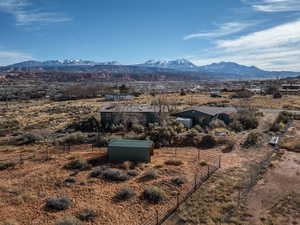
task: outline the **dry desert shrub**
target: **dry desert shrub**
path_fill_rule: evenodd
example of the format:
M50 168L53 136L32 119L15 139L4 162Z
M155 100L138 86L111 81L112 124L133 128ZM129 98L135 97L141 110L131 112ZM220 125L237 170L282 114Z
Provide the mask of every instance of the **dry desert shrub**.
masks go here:
M136 164L136 167L141 170L144 170L145 166L145 163L140 162Z
M45 206L46 210L51 211L60 211L68 209L71 207L71 200L69 198L65 197L61 197L59 198L50 198L46 201L46 205Z
M135 168L133 166L134 163L129 161L126 161L122 163L117 166L121 169L127 170L131 168Z
M186 178L181 176L182 177L176 177L171 179L171 183L175 184L176 185L181 186L181 185L186 183L187 181L187 179Z
M68 215L58 220L55 224L56 225L81 225L83 224L80 220L73 216Z
M80 211L77 214L78 219L80 219L82 221L94 221L97 216L97 214L94 210L88 209L84 209Z
M293 116L287 112L283 112L285 111L281 112L280 112L278 116L272 125L270 129L270 131L276 132L283 131L284 131L285 128L287 123L294 118L293 117Z
M38 200L38 197L36 193L28 191L24 191L26 192L22 192L17 195L13 200L13 202L15 205L19 205L25 203L32 202Z
M250 111L250 110L248 111L243 111L239 113L238 118L239 121L243 127L244 130L248 130L257 128L259 124L258 120L254 111Z
M198 164L202 167L208 166L207 162L203 161L202 161Z
M141 173L137 170L130 170L126 173L130 176L135 177L139 175Z
M213 120L209 123L209 127L212 129L221 128L226 128L226 125L222 120L216 119L214 120Z
M59 143L62 144L71 144L69 145L80 144L85 143L85 142L87 138L87 137L84 133L80 132L73 132L75 133L65 134L67 135L63 137L58 140Z
M222 150L223 153L227 153L233 151L235 146L235 142L234 141L227 138L222 137L218 139L217 142L218 145L224 146L224 148Z
M91 167L86 159L82 158L81 158L74 160L70 162L64 166L65 169L74 170L78 170L83 171L91 168Z
M152 185L148 185L144 190L143 194L143 198L148 201L148 202L153 204L157 204L165 200L166 196L165 192L161 189L158 187Z
M101 176L106 180L111 181L125 181L130 179L130 176L129 176L125 173L117 169L116 169L111 168L107 169L103 171Z
M238 132L244 131L243 130L243 126L240 122L239 120L234 120L230 125L230 127L233 131Z
M0 162L0 171L3 170L9 169L15 167L16 165L16 163L15 162L1 161Z
M139 134L144 133L145 127L142 125L137 123L133 123L131 128L134 132Z
M135 193L133 189L129 187L123 187L114 197L115 200L123 201L127 200L131 198L135 195Z
M69 178L66 178L64 182L69 183L76 183L76 179L72 177L67 177Z
M217 142L214 136L210 135L207 135L203 136L199 144L200 147L205 148L212 148L216 146Z
M254 146L256 146L260 144L262 140L262 134L258 132L253 132L249 133L244 143L243 142L243 147L248 148Z
M279 144L281 148L282 148L286 149L290 151L299 152L300 154L300 138L298 137L285 137L281 139Z
M180 160L169 160L165 161L165 164L168 165L179 166L183 164L184 163Z
M277 123L278 122L274 122L271 127L270 130L271 131L273 132L277 132L284 131L285 127L285 124L281 122Z
M237 91L236 93L231 96L231 98L251 98L254 94L252 92L245 89L243 90Z
M97 135L95 139L95 143L94 141L93 146L98 147L106 147L108 145L108 141L106 137L101 136Z
M110 167L106 165L102 165L104 166L99 166L93 169L91 173L90 172L90 177L99 178L101 178L104 171L108 169Z
M33 144L41 140L42 138L40 136L30 133L25 133L11 138L8 140L8 144L10 145L14 145L18 146L25 145Z
M143 174L141 178L140 177L140 181L147 181L157 179L159 176L158 171L153 168L148 168Z
M0 119L0 137L3 136L5 136L10 133L19 129L20 127L20 125L18 121L16 120L11 119L7 119L3 118L4 119Z

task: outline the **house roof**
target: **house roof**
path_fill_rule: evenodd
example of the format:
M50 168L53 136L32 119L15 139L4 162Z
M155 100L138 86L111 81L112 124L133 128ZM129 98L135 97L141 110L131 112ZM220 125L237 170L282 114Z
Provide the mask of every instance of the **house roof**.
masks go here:
M119 139L114 139L109 143L108 147L122 147L139 148L151 148L153 146L153 142L148 140L137 140Z
M141 104L106 104L101 107L100 112L125 112L129 113L146 112L168 112L168 107L164 106L160 106Z
M213 116L220 114L229 114L236 113L237 111L235 108L231 107L213 107L205 106L202 106L198 107L193 107L183 111L183 112L188 111L192 111L190 110L196 111L207 114Z

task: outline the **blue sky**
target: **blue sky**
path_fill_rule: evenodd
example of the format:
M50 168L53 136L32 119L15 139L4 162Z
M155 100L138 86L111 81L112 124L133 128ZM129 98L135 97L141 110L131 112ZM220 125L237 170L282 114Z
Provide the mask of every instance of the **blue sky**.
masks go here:
M131 64L140 63L149 59L168 59L185 58L199 65L223 61L232 61L247 65L253 65L270 70L283 70L300 71L300 0L211 0L207 1L193 0L75 0L0 0L0 65L5 65L31 59L42 60L76 58L99 61L97 62L116 60L124 64Z

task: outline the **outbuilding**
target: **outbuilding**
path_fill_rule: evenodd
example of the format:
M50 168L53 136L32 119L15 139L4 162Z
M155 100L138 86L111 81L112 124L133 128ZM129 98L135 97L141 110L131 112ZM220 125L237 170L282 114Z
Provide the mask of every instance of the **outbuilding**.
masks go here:
M108 158L110 161L125 162L123 161L142 162L150 162L151 160L151 155L153 155L153 153L154 145L152 141L146 140L136 140L118 139L114 139L109 143L108 148Z
M186 128L191 129L193 125L193 123L192 119L188 118L182 118L178 117L177 119L176 117L176 121L184 125Z
M231 121L230 115L237 112L238 111L234 108L230 107L215 107L202 106L198 107L194 107L174 114L174 116L182 118L191 119L192 121L193 126L195 125L208 126L211 121L216 119L221 120L226 124L228 124L233 121Z

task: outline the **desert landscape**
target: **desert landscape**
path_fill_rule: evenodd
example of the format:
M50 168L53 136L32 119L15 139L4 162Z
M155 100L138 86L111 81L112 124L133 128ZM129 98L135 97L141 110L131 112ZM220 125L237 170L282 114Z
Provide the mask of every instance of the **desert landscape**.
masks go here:
M111 0L107 1L85 0L0 0L0 225L300 225L300 0L188 0Z
M250 103L256 115L257 123L254 129L238 131L234 128L218 121L206 128L196 127L189 130L175 121L166 128L148 128L141 125L104 130L98 127L101 121L100 110L103 105L114 104L101 98L86 99L58 102L46 100L32 100L28 102L9 102L8 108L2 109L0 148L1 198L0 217L3 224L52 224L56 221L65 220L73 224L81 220L88 224L156 224L157 214L161 220L170 208L177 207L178 196L184 196L193 189L191 197L182 202L177 210L169 217L164 219L164 224L193 224L197 223L234 224L281 224L283 220L288 224L295 224L299 215L297 199L299 195L294 185L298 184L299 170L298 153L290 152L299 149L299 122L281 112L267 112L264 108L264 104L270 97L254 96L246 100L228 98L231 94L226 94L221 98L211 98L209 94L169 95L162 94L157 96L141 96L129 101L119 102L119 104L144 104L160 100L176 108L171 108L176 112L195 105L222 106L235 106L245 102ZM143 139L143 134L156 135L152 129L161 129L159 136L149 136L151 141L164 143L155 148L150 163L114 162L107 160L107 143L113 139ZM293 110L300 106L294 96L287 96L278 100L271 109L279 109L283 103L293 105ZM157 188L162 196L162 200L150 200L144 195L147 188ZM194 191L195 179L202 179L208 174L209 166L211 171L217 169L207 181ZM279 204L292 204L289 217L283 216L278 208L275 212L272 207L287 207ZM282 142L275 148L269 145L269 139L276 133L281 136ZM296 142L287 148L285 140L291 139ZM285 190L280 196L275 194L276 188ZM272 128L277 122L281 127L273 133ZM258 180L252 184L248 184L251 176ZM289 178L283 174L289 169L290 181L284 181ZM260 168L260 163L267 160L268 164ZM292 186L288 190L285 182ZM173 121L171 114L167 120ZM291 195L295 203L289 201ZM106 177L105 172L112 173Z

